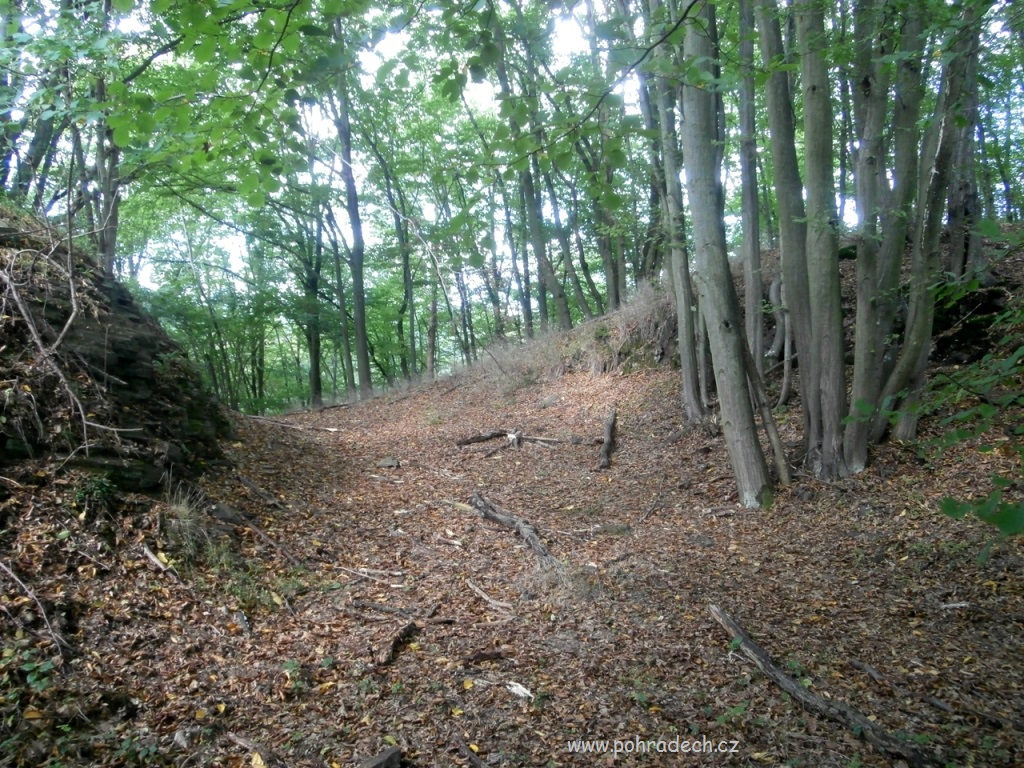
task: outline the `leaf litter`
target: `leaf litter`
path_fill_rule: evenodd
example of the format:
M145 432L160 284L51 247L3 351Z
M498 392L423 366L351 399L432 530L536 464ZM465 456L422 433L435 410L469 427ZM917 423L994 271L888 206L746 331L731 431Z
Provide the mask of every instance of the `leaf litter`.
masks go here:
M947 519L937 509L942 495L969 494L1012 459L967 443L925 462L904 445L883 445L864 474L830 485L805 478L778 493L771 510L739 509L722 440L683 426L672 372L642 371L627 375L570 373L529 382L470 373L358 405L266 420L238 418L236 439L224 446L235 466L197 489L198 520L187 523L189 503L123 496L117 514L82 492L90 480L40 463L4 480L2 558L33 594L2 578L5 630L3 735L14 748L0 756L1 765L346 766L399 747L406 765L907 765L906 758L874 749L857 731L804 709L745 656L708 610L713 603L728 612L787 675L823 699L845 703L937 765L1013 766L1024 762L1021 544L1002 542L984 563L976 558L991 534L980 524ZM471 502L474 492L535 531L557 565L544 568L514 529L482 518ZM733 754L635 752L637 741L736 743ZM616 446L608 470L599 470L598 440L611 410L618 414ZM577 738L629 745L628 755L574 754L566 746ZM459 440L499 430L548 440L469 443ZM75 652L54 649L33 596ZM184 542L198 539L203 556L189 560ZM783 421L784 439L796 440L795 426Z

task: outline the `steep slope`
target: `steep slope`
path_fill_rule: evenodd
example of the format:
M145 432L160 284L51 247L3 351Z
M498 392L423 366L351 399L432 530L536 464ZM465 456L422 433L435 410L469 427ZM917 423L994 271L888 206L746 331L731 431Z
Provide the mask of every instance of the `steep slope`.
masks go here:
M201 386L199 378L178 347L151 317L141 310L124 287L103 273L86 253L69 246L68 239L42 223L6 208L0 208L0 465L50 455L107 474L120 487L136 489L154 488L172 474L186 474L220 455L217 439L229 433L227 417Z

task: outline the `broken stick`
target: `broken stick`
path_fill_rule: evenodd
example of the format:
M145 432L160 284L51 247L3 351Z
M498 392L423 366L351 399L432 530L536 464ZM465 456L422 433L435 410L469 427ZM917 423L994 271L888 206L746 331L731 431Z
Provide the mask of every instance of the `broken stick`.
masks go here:
M421 630L416 622L409 622L400 628L374 657L374 660L377 666L385 666L390 664L395 658L400 647Z
M527 521L519 518L498 507L485 499L478 491L474 491L471 500L472 508L477 511L486 519L514 530L537 556L539 566L543 569L559 567L559 562L550 553L539 537L536 528Z
M599 465L599 469L609 469L611 461L611 454L615 446L615 441L617 414L617 410L613 408L604 425L604 434L602 444L599 455L600 456Z
M912 766L923 766L933 761L917 750L910 744L897 738L846 703L833 699L826 699L812 692L777 666L768 654L755 643L741 626L727 613L716 605L710 605L709 609L713 618L736 640L740 643L739 647L747 658L784 691L806 708L817 714L846 726L877 748L885 752L901 756Z

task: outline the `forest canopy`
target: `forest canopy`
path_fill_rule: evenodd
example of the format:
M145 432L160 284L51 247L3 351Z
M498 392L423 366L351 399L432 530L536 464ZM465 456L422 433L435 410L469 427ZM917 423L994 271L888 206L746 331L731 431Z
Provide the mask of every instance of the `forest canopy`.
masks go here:
M180 342L225 404L251 414L336 401L473 362L489 344L571 327L621 306L642 283L663 284L676 299L682 398L688 418L703 419L715 382L744 503L755 503L770 481L746 384L766 369L766 316L788 324L804 412L808 464L823 478L859 471L901 407L901 434L912 434L930 343L937 281L975 279L994 256L981 243L1023 215L1019 181L1024 175L1024 13L1011 2L740 0L715 4L654 0L416 3L310 0L3 0L0 4L0 187L8 199L60 223L96 250L107 270L129 283ZM846 370L838 263L842 249L857 257L858 290L853 368ZM715 373L699 377L705 337ZM743 272L743 307L731 277ZM772 300L768 288L777 277L785 292ZM762 270L761 250L777 254Z

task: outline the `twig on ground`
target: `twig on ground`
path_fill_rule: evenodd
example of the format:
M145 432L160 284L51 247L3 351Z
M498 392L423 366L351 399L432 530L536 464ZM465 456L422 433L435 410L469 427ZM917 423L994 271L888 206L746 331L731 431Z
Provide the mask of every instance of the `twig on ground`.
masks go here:
M513 608L512 604L497 600L491 597L480 587L471 580L467 579L466 583L472 590L489 604L494 607L506 610L512 610Z
M72 651L72 646L60 636L58 632L54 629L47 616L45 609L36 594L4 563L0 561L0 569L24 591L28 597L32 599L39 611L40 617L43 621L52 639L58 650L58 654L63 658L65 650Z
M169 574L176 580L180 582L181 578L180 577L174 568L164 563L151 551L147 545L143 544L141 548L146 557L155 565L160 572Z
M827 699L812 692L777 666L766 652L757 645L740 625L727 613L716 605L710 605L709 609L713 618L737 641L745 656L784 691L803 706L819 715L846 726L877 748L887 753L902 756L910 765L921 766L937 762L934 757L925 755L910 744L898 738L845 703L834 699Z

